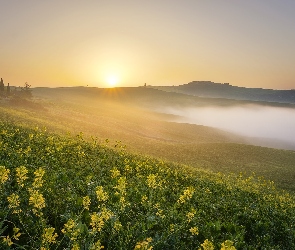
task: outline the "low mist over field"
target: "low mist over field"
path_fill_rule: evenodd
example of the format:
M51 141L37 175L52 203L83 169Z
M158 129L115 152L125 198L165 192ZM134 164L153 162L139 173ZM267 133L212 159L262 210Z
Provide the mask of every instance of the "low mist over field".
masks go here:
M165 113L173 114L179 116L177 122L196 124L218 128L230 132L249 137L273 139L287 142L295 145L295 134L294 130L295 126L295 109L289 108L254 105L246 105L242 106L220 107L205 107L183 108L164 108Z

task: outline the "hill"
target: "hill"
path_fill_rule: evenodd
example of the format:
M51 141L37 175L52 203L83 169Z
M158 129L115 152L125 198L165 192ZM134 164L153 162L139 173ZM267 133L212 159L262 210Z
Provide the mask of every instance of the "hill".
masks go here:
M113 149L94 140L86 142L81 134L74 137L63 134L57 135L38 128L29 128L10 121L5 123L1 118L0 125L0 227L0 249L152 249L251 249L295 249L295 200L292 195L278 190L269 182L253 177L246 178L241 175L233 175L215 174L202 170L182 165L178 165L127 153L124 147L118 146Z
M202 97L221 98L240 100L259 101L269 102L286 103L290 103L295 104L295 89L291 90L279 90L256 88L247 88L243 87L233 86L227 83L222 84L209 81L194 81L187 84L176 86L159 86L151 87L161 90L180 93Z
M85 140L91 141L94 137L101 143L108 139L111 145L125 145L129 152L155 157L165 160L223 173L243 173L250 176L254 171L257 176L263 176L267 179L274 181L278 187L295 191L295 185L293 181L295 173L295 152L290 150L281 150L251 145L248 138L232 134L221 130L199 125L172 122L178 117L155 111L155 107L161 107L161 105L187 106L198 105L202 106L211 105L222 106L249 105L248 101L242 101L218 99L203 98L145 88L125 88L105 89L76 87L78 88L37 88L32 91L34 99L27 101L11 102L7 101L2 103L0 107L1 120L21 124L26 127L46 127L48 131L61 134L68 132L74 135L83 133ZM254 102L263 105L267 103Z

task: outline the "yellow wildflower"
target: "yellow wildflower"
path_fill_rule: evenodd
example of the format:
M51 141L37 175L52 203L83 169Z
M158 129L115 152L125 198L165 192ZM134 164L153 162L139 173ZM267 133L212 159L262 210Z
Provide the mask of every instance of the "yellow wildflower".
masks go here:
M115 221L114 225L114 229L117 231L119 231L121 229L122 225L120 222L121 221L116 220L118 221Z
M190 231L192 235L198 235L199 233L198 228L196 227L192 227L188 230Z
M236 250L236 249L233 245L234 242L229 240L227 240L221 244L221 249L219 250Z
M192 209L191 211L186 214L187 220L189 222L191 222L194 217L196 213L195 209Z
M108 199L108 195L106 191L105 193L103 190L103 187L102 186L98 186L96 189L97 200L100 201L104 202L105 201Z
M143 204L148 200L148 197L145 195L143 195L141 201L142 205Z
M3 238L3 242L7 244L9 246L11 246L13 243L10 237L8 236L7 236Z
M142 241L137 243L134 249L137 250L135 249L150 250L154 247L150 246L149 248L150 243L152 242L152 238L148 238Z
M14 194L12 194L9 196L7 198L9 205L7 206L11 209L13 209L13 213L17 213L21 212L21 209L16 209L19 208L20 203L19 199L19 195L12 193Z
M89 197L90 196L86 196L84 197L83 198L83 205L84 209L89 210L89 208L91 201Z
M100 241L98 240L96 243L91 245L90 250L99 250L104 248L104 246L102 246Z
M20 231L19 233L20 229L16 227L14 228L13 229L13 234L12 238L16 239L14 240L19 240L19 238L21 235Z
M45 200L42 194L37 190L29 189L30 196L29 200L29 204L32 205L33 205L33 207L39 210L45 207ZM34 208L33 211L36 215L37 213L37 212Z
M24 186L23 182L27 179L29 178L25 175L29 172L28 171L26 168L27 167L21 166L17 168L16 169L17 184L18 182L19 186L23 187Z
M112 178L116 178L116 177L120 176L120 171L116 168L114 168L111 170L110 171L112 175L111 176Z
M191 199L194 193L194 188L192 187L188 187L184 190L183 195L181 195L177 202L178 203L185 203L186 201Z
M115 189L116 189L122 194L120 195L125 195L126 193L126 187L127 183L126 181L126 177L120 177L118 181L117 187L116 185L114 188Z
M105 221L109 220L113 215L112 212L104 207L100 213L95 213L91 214L91 220L90 224L92 227L93 228L93 232L100 232L103 227L105 223Z
M203 250L214 250L214 246L212 242L210 242L207 238L202 245L201 243L201 245L203 248Z
M71 249L72 250L80 250L80 248L78 244L79 243L74 243Z
M42 236L42 241L43 245L45 243L52 243L56 242L56 238L58 237L57 233L54 233L55 228L51 227L49 228L45 228L44 232Z
M77 226L77 225L73 219L69 219L67 223L63 225L65 226L64 227L61 231L61 232L69 237L71 241L76 241L80 233L80 229Z
M35 177L33 184L32 184L34 188L38 188L42 186L43 184L43 180L42 180L44 173L45 175L45 171L44 169L40 167L41 168L37 169L34 173Z
M147 178L147 183L149 187L155 189L157 186L156 177L158 177L154 174L150 174Z
M4 184L8 179L8 178L10 171L10 170L5 168L4 166L0 166L0 184Z

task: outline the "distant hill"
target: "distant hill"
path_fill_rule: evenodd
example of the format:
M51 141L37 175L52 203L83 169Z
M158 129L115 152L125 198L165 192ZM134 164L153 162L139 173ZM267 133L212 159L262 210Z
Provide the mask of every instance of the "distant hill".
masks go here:
M203 97L220 98L234 99L239 100L262 101L270 102L287 103L295 104L295 89L291 90L279 90L256 88L247 88L243 87L233 86L227 83L216 83L209 81L193 81L189 83L177 86L156 86L152 88L154 88L171 92L174 92L186 94Z

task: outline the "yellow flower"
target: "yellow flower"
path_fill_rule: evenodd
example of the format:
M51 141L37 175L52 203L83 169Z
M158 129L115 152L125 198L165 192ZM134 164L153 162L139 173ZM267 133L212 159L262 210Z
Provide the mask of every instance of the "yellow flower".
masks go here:
M23 187L24 186L23 182L27 179L29 178L25 175L29 172L28 171L26 168L27 167L21 166L17 168L16 169L17 184L18 182L19 186Z
M69 237L71 241L76 241L80 233L80 229L78 228L77 227L77 226L74 220L73 219L69 219L67 223L63 225L65 226L64 227L61 231L61 232Z
M90 250L99 250L104 248L104 246L102 246L100 241L98 240L96 243L91 245Z
M12 236L15 240L19 240L19 238L21 235L21 233L19 231L20 229L16 227L14 228L13 229L13 236Z
M45 200L42 194L37 190L29 189L30 196L29 200L29 204L32 205L34 206L32 207L39 209L39 210L45 207Z
M1 182L0 184L4 184L8 179L8 178L10 171L10 170L5 168L4 166L0 166L0 182Z
M103 227L105 223L105 221L109 220L113 215L112 212L104 207L100 213L95 213L91 214L91 220L90 225L92 226L93 230L93 232L100 232Z
M147 178L147 183L149 187L155 189L157 186L156 177L158 177L154 174L150 174Z
M34 173L35 177L33 184L32 184L34 188L38 188L42 186L43 184L43 180L42 180L44 173L45 175L45 170L40 167L41 168L37 169Z
M89 197L90 196L86 196L84 197L83 198L83 205L84 209L89 210L89 208L91 201Z
M8 236L7 236L3 238L3 242L7 244L9 246L11 246L13 243L10 237Z
M148 238L142 241L137 243L134 249L137 250L135 249L150 250L154 247L150 246L149 248L150 243L152 242L152 238Z
M72 250L80 250L80 248L78 244L79 243L74 243L71 249Z
M122 225L120 222L121 221L115 221L114 225L114 229L117 231L119 231L121 229Z
M125 195L126 193L126 186L127 184L126 177L120 177L118 181L117 187L116 185L114 188L115 189L116 189L122 194L120 195Z
M143 195L141 201L142 205L143 204L148 200L148 197L145 195Z
M103 187L102 186L98 186L96 189L97 200L100 201L104 202L105 201L108 199L108 195L106 191L105 193L103 190Z
M198 228L196 227L192 227L188 230L190 231L192 235L198 235L199 233Z
M56 242L56 238L58 237L57 233L54 234L54 232L55 228L51 227L49 228L45 228L44 232L42 236L42 241L43 245L45 243L52 243Z
M201 243L201 245L203 248L203 250L214 250L214 246L212 242L210 242L207 238L202 245Z
M189 211L186 215L188 223L189 222L191 222L194 217L196 213L195 209L192 209L190 213Z
M219 250L236 250L236 249L233 245L234 242L229 240L227 240L221 244L221 249Z
M120 177L120 171L116 168L113 169L109 171L112 173L111 177L114 178L118 177L119 175Z
M20 201L19 200L19 195L12 193L14 194L12 194L9 196L7 198L9 205L7 206L11 209L13 209L13 213L17 213L21 212L21 209L16 209L19 208Z
M194 193L194 188L192 187L188 187L184 190L183 195L181 195L177 202L178 203L185 203L186 201L191 199Z

